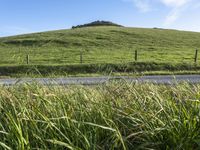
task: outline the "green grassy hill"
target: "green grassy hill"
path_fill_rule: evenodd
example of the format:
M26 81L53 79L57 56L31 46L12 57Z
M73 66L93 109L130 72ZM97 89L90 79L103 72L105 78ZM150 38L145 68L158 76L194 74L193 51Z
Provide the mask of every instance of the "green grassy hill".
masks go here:
M156 29L132 28L103 26L101 27L89 27L74 29L53 31L49 32L37 33L17 36L0 38L0 66L13 66L26 64L26 55L29 54L31 65L71 65L80 64L80 52L83 51L83 64L121 64L134 62L134 51L138 49L138 62L152 63L153 62L159 64L163 63L168 64L186 63L190 64L194 64L194 59L195 49L200 48L200 33L180 31L174 30Z
M80 62L79 59L80 51L83 51L83 59L84 63L111 63L130 62L134 60L134 51L138 49L138 60L141 61L168 62L193 62L194 53L196 48L200 48L200 33L177 31L173 30L153 29L127 28L121 27L90 27L71 30L64 30L31 34L12 37L2 38L0 40L0 64L22 64L26 54L30 55L31 64L75 64Z

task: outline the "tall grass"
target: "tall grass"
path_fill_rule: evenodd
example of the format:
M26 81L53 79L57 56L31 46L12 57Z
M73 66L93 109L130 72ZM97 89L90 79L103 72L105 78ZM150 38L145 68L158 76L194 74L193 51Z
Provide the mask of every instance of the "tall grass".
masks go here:
M123 82L118 82L105 85L92 87L72 86L67 87L59 86L44 86L36 84L28 85L20 85L12 87L0 87L0 149L16 149L20 150L35 149L65 149L78 150L82 149L89 150L97 149L101 150L106 149L117 149L121 150L136 149L200 149L200 85L179 84L171 86L167 85L139 84L130 84Z

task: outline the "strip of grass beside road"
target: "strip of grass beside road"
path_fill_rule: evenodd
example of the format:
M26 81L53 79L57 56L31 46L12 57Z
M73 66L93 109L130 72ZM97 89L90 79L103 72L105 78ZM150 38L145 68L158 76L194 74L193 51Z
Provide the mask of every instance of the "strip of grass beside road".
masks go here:
M177 64L162 63L148 62L133 62L135 63L115 64L88 64L66 65L28 65L6 66L0 66L0 76L11 77L44 77L65 76L88 76L109 75L143 75L141 74L148 75L177 74L199 74L200 72L200 65L192 64L181 63Z

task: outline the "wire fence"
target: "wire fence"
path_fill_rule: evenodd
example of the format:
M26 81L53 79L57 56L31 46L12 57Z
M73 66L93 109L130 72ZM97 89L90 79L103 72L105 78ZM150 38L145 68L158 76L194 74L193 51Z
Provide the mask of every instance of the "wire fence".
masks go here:
M76 51L68 49L68 50L63 49L57 50L49 50L51 51L45 50L43 51L35 49L30 49L32 50L27 51L20 49L14 49L16 50L11 50L7 52L0 51L0 64L3 65L19 65L21 64L36 65L65 64L87 64L110 63L117 63L142 62L147 62L170 63L193 63L198 64L198 59L199 51L194 49L193 50L185 51L164 51L134 50L129 50L121 52L120 50L97 51L88 51L84 50Z

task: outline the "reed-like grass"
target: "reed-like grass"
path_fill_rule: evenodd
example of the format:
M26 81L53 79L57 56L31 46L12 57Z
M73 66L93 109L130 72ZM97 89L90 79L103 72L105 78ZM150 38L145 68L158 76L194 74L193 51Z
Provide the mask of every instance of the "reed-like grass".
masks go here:
M60 86L44 86L36 84L28 85L21 85L10 87L0 87L0 149L15 149L19 150L38 149L51 149L92 150L97 149L101 150L108 149L130 150L135 149L183 149L187 150L194 149L200 149L200 85L181 84L172 86L166 85L140 84L131 84L123 82L118 82L105 85L88 87L76 86L70 86L66 87Z

